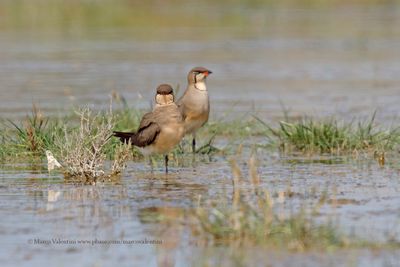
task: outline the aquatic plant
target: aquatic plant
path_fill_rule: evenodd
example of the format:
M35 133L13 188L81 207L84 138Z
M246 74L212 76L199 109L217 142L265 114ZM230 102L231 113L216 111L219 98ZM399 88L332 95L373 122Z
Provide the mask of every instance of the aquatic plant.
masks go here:
M56 136L62 135L62 123L58 120L51 120L47 117L45 117L38 107L33 103L31 114L27 115L25 119L20 123L14 122L10 120L7 120L7 124L11 125L14 131L3 130L3 143L1 149L3 156L9 154L13 154L16 156L23 154L27 156L37 156L43 154L45 149L52 148Z
M360 121L344 122L335 118L321 119L314 119L310 117L304 117L295 120L285 116L284 120L279 122L277 126L272 126L256 116L246 116L231 120L221 119L207 123L198 133L198 138L201 142L197 153L207 155L232 155L235 147L239 144L246 144L255 137L257 141L264 136L264 141L257 145L270 149L280 148L285 153L299 152L307 154L357 154L366 152L373 155L382 166L384 164L386 152L394 151L400 144L400 128L385 128L378 125L374 115L367 121ZM3 121L2 126L0 148L0 159L23 160L34 157L44 157L44 150L50 150L56 155L60 155L60 146L55 144L56 139L68 138L64 135L75 131L81 124L81 118L75 114L70 114L60 117L47 117L34 105L31 113L21 122ZM113 130L122 131L136 131L143 111L128 107L121 96L113 98L124 104L111 112L101 112L96 115L92 127L94 129L103 127L104 121L112 119ZM112 138L101 148L107 159L113 159L120 144L119 140ZM178 163L180 158L188 149L186 139L170 154L172 162ZM134 159L143 159L139 150L134 147L132 155ZM224 145L215 146L216 140L222 140Z
M217 202L198 206L193 213L195 220L195 228L196 237L205 240L205 244L237 246L259 245L274 248L282 248L290 250L301 251L309 249L328 249L348 246L349 240L339 232L337 227L331 222L317 222L313 215L316 209L322 205L325 198L323 194L319 203L312 208L303 207L289 214L278 214L274 208L274 200L268 191L260 187L260 178L258 174L255 157L253 155L249 161L249 176L244 179L241 171L236 161L231 159L232 177L232 200L223 199ZM290 192L283 192L281 197L290 196ZM251 184L244 185L246 181Z
M274 128L257 118L258 121L268 129L271 134L267 137L278 144L282 151L288 152L297 151L308 153L330 153L335 154L359 152L363 151L380 152L394 149L399 142L400 138L400 133L399 128L385 129L380 128L375 121L375 112L369 121L354 123L354 121L350 122L339 122L336 118L324 119L317 121L308 117L304 117L296 121L279 121L279 128Z

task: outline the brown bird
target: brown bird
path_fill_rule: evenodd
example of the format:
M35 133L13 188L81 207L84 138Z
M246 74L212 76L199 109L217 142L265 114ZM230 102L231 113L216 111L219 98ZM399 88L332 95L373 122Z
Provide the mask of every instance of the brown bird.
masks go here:
M192 150L194 154L196 151L196 131L200 128L208 121L210 108L208 92L206 86L206 78L213 72L203 67L196 67L189 71L187 78L188 80L188 85L186 90L179 100L177 101L177 105L178 105L183 117L185 129L185 134L192 134Z
M168 174L168 152L170 151L180 142L184 135L184 126L182 116L174 100L173 90L171 86L167 84L161 84L157 89L155 100L156 104L152 111L144 115L140 123L139 129L135 132L114 132L114 136L118 137L123 142L130 142L134 145L140 148L143 154L147 155L155 153L165 155L165 169Z

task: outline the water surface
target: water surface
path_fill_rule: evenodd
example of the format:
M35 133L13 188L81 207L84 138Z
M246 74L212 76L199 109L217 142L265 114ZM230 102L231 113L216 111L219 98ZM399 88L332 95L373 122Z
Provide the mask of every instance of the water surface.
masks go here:
M208 249L198 244L185 222L187 211L213 200L230 199L232 191L232 172L224 159L218 158L211 162L202 161L194 165L175 166L167 177L159 167L152 174L144 162L130 163L123 176L108 182L95 185L84 185L71 182L56 173L48 175L43 166L21 166L3 165L0 175L1 223L2 247L1 258L6 265L39 266L45 263L61 267L61 262L80 266L95 265L106 266L118 260L123 266L138 265L184 266L188 262L211 262L221 260L219 255L231 255L228 248L218 247ZM293 158L277 158L268 156L261 159L259 168L261 187L269 191L274 198L276 212L284 213L297 211L305 204L313 206L326 191L328 198L315 220L322 222L334 221L340 230L354 237L375 242L400 239L399 215L400 197L399 168L393 165L382 168L374 161L356 161L344 159L339 162L322 163ZM261 260L279 266L293 266L281 257L296 259L308 266L329 266L340 264L347 266L384 266L388 262L398 262L398 250L383 250L376 253L366 250L351 250L346 252L347 257L337 257L341 252L319 254L316 259L313 252L302 254L261 254L256 261L247 255L241 259L249 264ZM237 159L243 173L247 173L247 158ZM222 265L229 265L233 257L223 257ZM106 242L132 242L128 244L100 244ZM292 192L282 200L280 192ZM51 239L61 239L68 244L59 244ZM145 240L161 244L142 244ZM376 261L364 262L371 257ZM211 258L205 260L204 255Z

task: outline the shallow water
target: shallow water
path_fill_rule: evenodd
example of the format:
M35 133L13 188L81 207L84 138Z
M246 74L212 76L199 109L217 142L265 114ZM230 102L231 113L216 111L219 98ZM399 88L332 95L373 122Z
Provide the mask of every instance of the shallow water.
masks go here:
M187 163L180 167L174 166L168 176L162 173L162 168L156 168L152 174L149 166L142 162L130 163L122 177L92 186L78 184L67 181L58 173L47 175L44 165L22 166L2 165L0 174L1 232L1 260L5 265L38 266L49 263L55 266L66 264L85 266L107 266L118 260L122 266L138 265L185 266L189 262L195 263L199 261L216 265L231 265L235 259L228 248L218 247L212 249L196 245L196 240L184 224L185 212L200 204L206 205L207 201L230 197L232 186L231 170L225 159L217 158L212 161L198 159L195 164ZM259 151L260 162L259 171L262 183L261 187L267 189L273 197L276 211L283 214L296 210L302 205L316 203L326 190L328 199L315 218L323 222L334 220L341 230L364 240L377 241L400 240L399 214L400 200L399 166L392 163L382 169L375 161L344 159L333 159L330 163L311 162L306 159L266 156L265 151ZM237 260L251 265L269 262L275 266L294 266L290 259L308 266L396 266L400 259L398 250L385 250L379 251L355 250L318 254L311 252L302 254L278 252L250 257L256 247ZM247 156L237 158L243 173L247 173ZM134 242L160 242L163 244L135 244ZM290 196L282 198L278 192L289 192ZM100 242L127 242L128 244L115 243L106 245ZM58 238L70 244L58 244ZM165 224L161 219L169 218Z

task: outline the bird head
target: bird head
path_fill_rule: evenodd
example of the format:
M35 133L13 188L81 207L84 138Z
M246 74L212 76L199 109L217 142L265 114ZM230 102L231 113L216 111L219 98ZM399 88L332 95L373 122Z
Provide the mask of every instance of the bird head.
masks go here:
M213 72L203 67L194 67L188 74L188 83L190 84L194 84L202 82L204 82L208 76Z
M165 105L174 103L174 99L173 90L171 86L167 84L162 84L157 87L157 92L155 97L155 101L157 105Z

